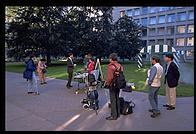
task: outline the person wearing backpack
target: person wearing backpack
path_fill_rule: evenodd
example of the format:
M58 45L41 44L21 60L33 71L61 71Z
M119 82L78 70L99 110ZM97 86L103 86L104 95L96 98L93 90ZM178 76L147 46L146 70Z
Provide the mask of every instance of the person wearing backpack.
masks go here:
M148 70L149 78L147 78L146 82L149 87L149 101L151 105L152 109L149 109L149 113L150 112L154 113L150 116L153 118L154 118L158 115L160 114L160 110L158 108L158 92L160 88L161 84L161 79L163 72L163 67L159 64L160 60L161 59L157 56L153 56L152 58L152 62L153 66L151 68L149 72Z
M109 58L110 64L108 64L107 73L106 85L105 87L109 88L110 99L111 105L111 115L108 117L106 117L106 120L118 120L116 119L120 117L120 104L119 95L120 89L116 82L117 82L115 78L117 77L115 77L115 73L117 69L118 68L122 74L123 70L123 68L117 61L117 54L115 53L111 53L113 54L110 54Z
M23 74L23 78L27 79L28 83L28 94L32 94L33 92L32 90L33 86L33 82L35 85L36 90L35 94L37 95L41 95L40 94L38 86L37 78L36 77L35 72L37 69L34 63L35 57L34 55L30 55L30 59L26 62L26 68Z

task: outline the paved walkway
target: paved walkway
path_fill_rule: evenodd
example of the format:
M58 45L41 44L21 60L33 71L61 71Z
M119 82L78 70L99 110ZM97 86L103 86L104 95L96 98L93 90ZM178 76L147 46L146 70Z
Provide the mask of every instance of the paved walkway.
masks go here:
M26 81L22 78L22 74L6 72L6 131L20 130L21 131L76 131L85 130L89 131L92 130L99 131L103 130L108 131L108 130L123 131L144 131L169 130L188 131L186 130L194 131L194 97L181 98L177 98L177 105L175 111L168 111L161 106L166 103L166 98L163 96L159 96L159 104L161 112L160 116L154 119L150 117L150 113L147 111L150 107L148 100L148 94L139 92L126 93L122 92L120 96L124 96L126 100L133 100L136 104L133 114L125 116L121 116L118 120L114 121L108 121L104 118L110 114L110 110L107 106L107 89L99 89L98 92L99 92L100 108L97 116L94 111L84 111L81 106L80 101L82 98L87 97L82 93L75 95L73 89L68 89L65 87L66 81L64 80L53 79L47 78L48 84L40 86L40 96L30 95L26 95ZM72 84L76 86L77 82Z

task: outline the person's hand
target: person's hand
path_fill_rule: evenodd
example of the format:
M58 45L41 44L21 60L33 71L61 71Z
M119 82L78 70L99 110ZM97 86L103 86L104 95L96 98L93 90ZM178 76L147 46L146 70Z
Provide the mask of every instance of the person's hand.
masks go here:
M78 65L74 64L74 68L75 67Z

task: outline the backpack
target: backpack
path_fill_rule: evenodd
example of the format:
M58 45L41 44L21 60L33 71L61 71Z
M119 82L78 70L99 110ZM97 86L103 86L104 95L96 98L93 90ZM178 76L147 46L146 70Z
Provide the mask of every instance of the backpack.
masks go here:
M121 97L119 98L120 102L120 114L125 115L132 114L133 113L133 109L135 106L135 105L131 100L130 102L126 101L125 101L123 97ZM132 104L134 105L129 105Z
M114 76L113 81L114 87L119 88L117 89L122 89L126 87L126 82L125 77L122 71L121 72L121 67L119 68L117 68L115 64L111 64L115 67L116 71L114 72Z

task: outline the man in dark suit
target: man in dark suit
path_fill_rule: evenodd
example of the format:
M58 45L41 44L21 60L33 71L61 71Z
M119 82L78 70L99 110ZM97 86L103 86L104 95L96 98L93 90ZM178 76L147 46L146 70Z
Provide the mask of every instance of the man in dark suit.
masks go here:
M176 97L176 87L177 87L180 75L179 70L178 72L178 67L176 65L172 60L174 59L173 54L167 54L165 58L166 63L167 61L165 72L165 80L164 82L166 91L166 95L168 103L162 106L167 107L167 110L171 110L175 109Z
M75 66L76 68L76 64L73 63L73 54L71 53L69 53L69 56L67 60L67 67L68 79L67 88L68 88L72 87L71 82L73 74L73 70Z

